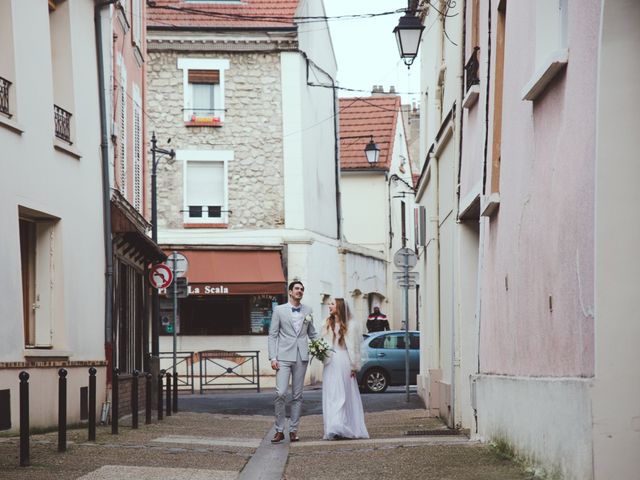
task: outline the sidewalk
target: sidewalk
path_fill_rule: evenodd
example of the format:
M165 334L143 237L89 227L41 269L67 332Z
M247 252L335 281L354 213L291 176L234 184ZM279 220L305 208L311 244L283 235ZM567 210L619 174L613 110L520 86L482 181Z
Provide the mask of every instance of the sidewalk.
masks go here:
M179 413L151 425L141 424L137 431L123 424L118 435L111 435L110 427L98 427L96 442L87 442L87 430L70 430L68 436L68 452L57 453L57 432L31 436L31 467L19 467L19 446L17 437L0 438L0 478L37 480L64 479L100 480L104 479L227 480L238 478L260 480L354 479L368 479L501 480L522 480L534 478L510 462L499 458L489 447L472 442L463 436L433 435L406 435L407 431L442 429L439 420L426 417L426 411L412 409L365 414L371 440L322 441L322 416L313 415L302 417L299 443L289 444L288 440L277 446L269 444L274 419L270 416L227 415L199 413Z

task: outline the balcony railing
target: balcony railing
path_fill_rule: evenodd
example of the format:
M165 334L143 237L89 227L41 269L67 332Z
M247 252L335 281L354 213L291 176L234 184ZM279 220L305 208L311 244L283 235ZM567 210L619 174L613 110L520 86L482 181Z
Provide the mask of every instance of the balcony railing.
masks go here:
M63 109L56 105L54 105L54 114L55 136L71 144L71 118L72 114Z
M0 78L0 112L10 117L11 117L9 106L9 90L11 82L1 77Z
M479 66L479 62L477 56L480 47L474 47L473 51L468 61L465 66L465 72L466 92L474 85L476 85L480 82L478 74Z

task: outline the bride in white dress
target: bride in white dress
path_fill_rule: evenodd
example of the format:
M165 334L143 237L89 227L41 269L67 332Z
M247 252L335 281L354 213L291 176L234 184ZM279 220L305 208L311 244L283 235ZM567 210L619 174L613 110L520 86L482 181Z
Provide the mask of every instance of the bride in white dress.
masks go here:
M352 321L345 300L337 297L329 306L330 315L327 319L322 332L323 336L332 347L333 351L324 362L322 398L324 431L324 439L359 438L369 438L368 432L365 425L363 408L356 377L361 365L360 346L362 339L361 330L356 321Z

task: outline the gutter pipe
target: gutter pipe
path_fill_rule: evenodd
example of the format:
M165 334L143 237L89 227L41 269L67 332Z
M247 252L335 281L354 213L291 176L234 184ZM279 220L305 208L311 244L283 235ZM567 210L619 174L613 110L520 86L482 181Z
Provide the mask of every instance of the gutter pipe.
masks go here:
M100 147L102 166L102 184L103 222L105 257L105 354L110 353L111 358L107 359L110 363L112 368L114 367L113 332L113 312L112 308L113 284L113 254L111 220L110 177L110 168L108 148L108 123L106 117L107 112L106 103L102 35L101 12L105 6L113 4L117 0L107 0L95 5L94 10L95 34L98 75L100 118L101 140ZM111 378L109 370L106 378Z

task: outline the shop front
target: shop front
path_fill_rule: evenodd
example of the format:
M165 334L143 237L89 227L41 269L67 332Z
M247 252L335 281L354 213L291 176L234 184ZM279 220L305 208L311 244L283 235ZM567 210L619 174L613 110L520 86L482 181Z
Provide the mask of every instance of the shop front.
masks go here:
M271 374L268 364L267 339L273 308L277 305L286 301L286 283L280 250L195 250L176 250L188 259L188 270L186 274L188 285L188 298L179 299L176 326L178 351L197 356L198 352L214 350L235 351L259 351L261 374ZM161 339L161 351L165 353L172 351L173 304L169 289L160 299Z

